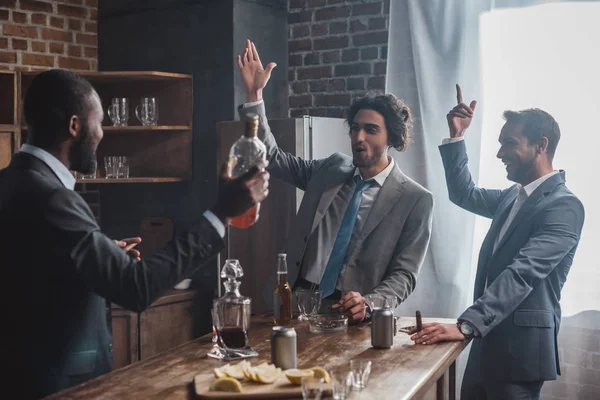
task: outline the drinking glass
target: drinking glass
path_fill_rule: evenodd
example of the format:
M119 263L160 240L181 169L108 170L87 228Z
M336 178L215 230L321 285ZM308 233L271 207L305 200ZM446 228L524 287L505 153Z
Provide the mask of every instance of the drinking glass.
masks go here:
M301 382L302 384L302 392L303 400L320 400L322 395L323 390L323 386L324 380L321 378L317 378L311 377L313 378L304 377Z
M311 317L317 314L320 308L322 299L322 290L314 290L300 289L296 291L296 296L298 308L300 312L298 319L300 321L309 321Z
M116 157L112 156L105 156L104 158L105 174L105 178L108 179L112 179L117 178L117 162Z
M91 173L87 174L79 173L80 180L81 179L95 179L96 177L97 166L97 162L95 158L91 161L94 163L94 171Z
M157 125L158 119L158 106L155 98L151 97L142 97L140 105L137 106L135 110L136 115L140 122L145 126L153 126Z
M348 397L350 392L352 388L353 382L352 373L346 368L340 368L329 371L330 379L331 377L333 399L338 400L344 400Z
M108 109L108 114L112 122L113 126L127 126L129 117L129 103L127 98L112 98L111 103Z
M397 301L397 299L395 296L373 295L367 295L367 301L369 306L371 310L382 309L388 309L395 310Z
M352 387L361 390L366 388L371 370L371 361L361 360L350 360L350 368L352 376Z
M128 157L124 156L118 156L120 157L115 157L117 158L116 169L116 177L119 178L129 178L129 161Z

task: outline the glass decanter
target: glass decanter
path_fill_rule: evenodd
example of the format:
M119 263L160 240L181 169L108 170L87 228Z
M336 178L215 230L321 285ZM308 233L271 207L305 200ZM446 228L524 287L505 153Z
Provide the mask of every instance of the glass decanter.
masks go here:
M242 358L259 356L257 352L250 347L248 339L248 330L250 325L251 307L251 298L240 295L239 288L241 282L236 279L243 277L243 271L238 259L227 259L221 271L221 278L226 291L223 296L213 301L213 307L212 311L214 330L216 334L216 341L207 356L227 361Z

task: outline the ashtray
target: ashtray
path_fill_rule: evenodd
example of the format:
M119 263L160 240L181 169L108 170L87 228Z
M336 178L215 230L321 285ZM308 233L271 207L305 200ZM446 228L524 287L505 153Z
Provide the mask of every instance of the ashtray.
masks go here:
M317 333L326 333L343 332L347 331L348 323L348 316L341 314L333 313L331 314L318 314L310 318L309 324L309 328L310 332Z

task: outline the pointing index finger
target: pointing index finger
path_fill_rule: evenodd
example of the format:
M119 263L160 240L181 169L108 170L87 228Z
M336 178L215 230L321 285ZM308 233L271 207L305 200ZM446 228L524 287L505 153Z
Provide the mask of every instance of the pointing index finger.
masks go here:
M462 91L460 85L458 84L456 84L457 99L457 103L459 104L463 103Z

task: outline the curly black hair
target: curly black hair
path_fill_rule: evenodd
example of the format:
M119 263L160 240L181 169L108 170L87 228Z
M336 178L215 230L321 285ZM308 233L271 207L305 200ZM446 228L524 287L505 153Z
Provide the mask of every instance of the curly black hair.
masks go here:
M404 151L410 143L413 124L413 120L411 112L408 106L401 100L390 93L386 93L370 91L365 96L355 99L346 112L346 122L350 127L354 119L360 110L367 109L375 111L382 115L384 118L388 135L388 139L392 147L399 151Z

